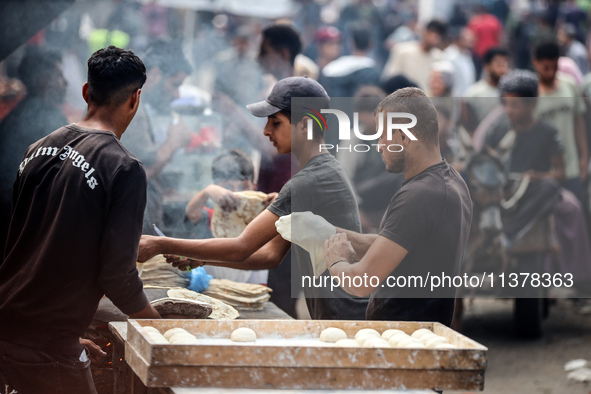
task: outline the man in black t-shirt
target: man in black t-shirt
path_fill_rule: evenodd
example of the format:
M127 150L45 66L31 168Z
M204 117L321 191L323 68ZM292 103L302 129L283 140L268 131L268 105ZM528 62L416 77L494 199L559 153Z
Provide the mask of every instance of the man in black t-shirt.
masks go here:
M146 175L142 164L118 141L137 111L142 86L146 80L144 64L133 52L111 47L94 52L88 62L88 82L83 85L83 95L88 105L86 116L80 122L62 127L31 145L27 150L20 164L13 189L12 213L6 248L0 270L0 371L10 388L20 393L96 393L90 370L90 362L106 355L96 344L80 338L91 323L101 297L105 294L123 312L134 318L160 318L158 312L149 304L136 268L137 249L142 230L142 218L146 200Z
M205 263L239 269L272 269L277 267L292 245L276 231L275 223L280 217L299 211L310 211L323 216L334 225L350 230L360 231L359 213L352 188L343 168L332 155L318 148L324 143L322 130L314 125L314 135L311 141L307 139L307 121L312 117L301 114L291 113L291 98L315 98L314 105L319 105L317 109L328 108L329 99L323 87L315 81L305 77L290 77L277 82L267 100L247 106L253 115L268 118L264 133L269 138L280 154L293 153L303 169L287 182L273 203L253 220L237 238L226 239L188 240L143 235L140 245L140 261L144 261L157 254L163 253L186 256L193 260L180 259L176 256L170 256L168 261L182 269L189 264L194 268ZM368 299L353 297L341 291L335 294L310 287L303 290L312 319L363 320ZM294 246L294 252L302 275L313 276L313 270L309 253L298 246Z
M387 113L410 113L417 117L416 127L407 129L417 138L413 141L410 136L401 130L395 128L390 139L383 133L378 146L388 172L403 173L405 178L401 189L394 195L380 224L378 234L362 234L337 228L337 234L325 242L325 262L332 276L340 278L350 277L351 281L343 280L340 285L348 293L359 296L371 295L365 319L374 320L436 321L450 325L453 313L455 292L454 288L432 292L429 287L423 288L410 277L420 275L424 280L430 275L459 275L463 253L468 238L472 213L472 205L467 186L459 174L441 158L438 133L438 123L436 109L423 91L417 88L403 88L387 97L378 105L375 116L385 118ZM361 281L352 278L365 276L378 279ZM403 147L402 151L388 148L393 144ZM404 278L406 284L395 282L396 278Z

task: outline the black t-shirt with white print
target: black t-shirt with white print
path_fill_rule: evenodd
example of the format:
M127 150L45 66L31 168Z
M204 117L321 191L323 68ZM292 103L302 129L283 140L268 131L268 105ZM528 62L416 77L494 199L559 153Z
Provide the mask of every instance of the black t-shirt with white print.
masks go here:
M120 142L113 133L68 124L30 146L21 162L13 189L13 210L5 255L0 268L0 340L32 347L68 353L79 351L78 337L82 335L91 322L101 297L105 294L126 314L134 313L143 309L148 303L135 267L146 199L146 175L142 165Z

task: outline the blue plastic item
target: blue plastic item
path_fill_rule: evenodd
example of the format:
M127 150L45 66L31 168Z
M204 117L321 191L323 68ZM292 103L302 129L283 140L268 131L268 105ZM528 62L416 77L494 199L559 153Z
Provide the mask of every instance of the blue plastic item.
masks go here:
M205 290L208 286L211 279L213 279L212 275L207 274L207 273L203 267L198 267L191 270L188 274L190 277L190 283L188 287L191 290L198 292Z

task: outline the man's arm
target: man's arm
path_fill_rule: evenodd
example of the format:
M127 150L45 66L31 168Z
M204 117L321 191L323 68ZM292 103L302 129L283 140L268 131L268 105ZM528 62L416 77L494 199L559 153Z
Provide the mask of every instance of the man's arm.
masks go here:
M201 218L203 214L203 209L209 198L210 198L223 209L231 209L237 206L238 201L232 192L220 186L214 184L210 184L205 188L194 196L187 205L185 212L190 221L194 223L198 222Z
M368 277L375 276L379 278L378 286L394 271L406 256L408 251L395 242L383 236L376 236L375 240L363 258L358 262L354 262L355 254L346 234L338 234L329 239L325 244L325 257L329 271L331 276L341 277L343 276L353 277L357 276L362 277L366 274ZM355 296L364 297L371 295L377 288L370 285L372 281L368 280L363 283L367 287L342 287L344 291ZM349 281L342 281L344 285ZM338 260L344 260L335 264ZM356 282L352 280L351 283Z
M371 246L378 237L378 234L363 234L348 230L336 227L336 232L346 234L348 239L352 246L355 252L358 260L359 259L363 258Z
M102 230L99 260L100 267L98 275L98 283L108 298L124 313L133 316L138 313L143 317L159 318L159 314L151 309L136 267L137 255L137 248L142 230L142 220L146 199L146 188L147 182L144 170L139 162L133 161L120 167L115 174L107 192L107 201L108 207Z
M247 270L260 270L277 268L291 247L291 243L285 240L279 235L278 235L245 260L239 263L215 262L207 262L208 265ZM203 261L199 261L187 259L183 259L175 255L166 255L167 262L183 271L188 267L194 268L205 265Z
M172 254L186 257L195 260L208 262L228 262L239 263L248 259L251 255L278 235L275 226L278 216L266 209L253 220L237 238L222 238L199 240L179 239L166 237L142 236L140 243L138 262L144 262L157 254Z
M550 171L546 172L529 171L528 175L535 179L554 179L559 182L564 181L566 177L565 172L565 167L564 160L562 155L558 155L551 158L552 169Z
M157 154L156 161L151 165L146 168L146 172L148 179L150 179L161 172L166 165L171 159L172 155L179 149L190 141L191 135L191 131L181 118L178 124L170 125L167 132L168 134L167 138L163 145L158 149Z

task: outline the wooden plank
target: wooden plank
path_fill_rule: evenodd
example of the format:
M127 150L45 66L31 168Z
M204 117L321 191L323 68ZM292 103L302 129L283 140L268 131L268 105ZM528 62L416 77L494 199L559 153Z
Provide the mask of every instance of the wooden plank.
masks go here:
M386 369L334 368L292 368L270 367L229 367L165 366L149 366L146 362L129 344L126 348L126 359L147 387L218 387L256 389L294 389L298 390L321 389L357 389L374 390L395 389L482 390L484 385L484 371L455 370L451 371L435 370Z

